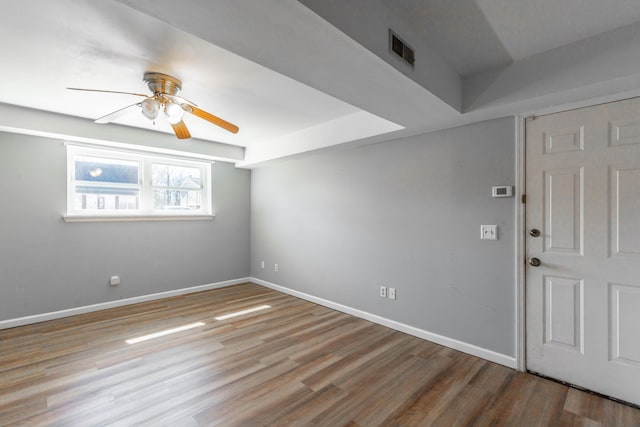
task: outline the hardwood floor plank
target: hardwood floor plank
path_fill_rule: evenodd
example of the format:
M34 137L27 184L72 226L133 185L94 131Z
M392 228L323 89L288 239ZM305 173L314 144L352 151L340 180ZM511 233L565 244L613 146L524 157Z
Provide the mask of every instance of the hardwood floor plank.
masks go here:
M569 412L594 421L599 423L604 426L631 425L640 426L640 411L620 403L608 400L604 400L598 396L593 394L587 393L574 389L569 389L567 395L563 409Z
M438 419L448 412L449 408L454 405L459 394L466 387L469 380L487 362L480 359L471 359L463 358L448 365L444 370L440 370L437 375L433 377L427 388L423 387L422 392L419 397L415 398L411 404L394 417L392 424L399 425L435 425ZM464 402L470 404L473 402Z
M529 399L534 390L536 378L528 374L511 371L511 375L508 376L506 382L503 387L497 390L493 401L484 413L480 415L476 421L476 425L486 427L497 425L514 426L519 426L521 414L525 411Z
M561 384L545 380L539 378L536 383L532 393L527 401L527 405L521 416L521 420L535 420L532 427L541 426L553 425L557 424L562 413L565 397L566 399L567 388Z
M304 420L311 420L326 409L347 396L347 393L335 386L330 385L314 393L311 393L287 406L279 406L266 416L264 416L257 420L246 420L253 425L288 426L300 424L305 424Z
M33 395L26 399L15 401L8 405L0 406L0 425L5 426L9 426L18 425L20 421L34 413L41 413L47 409L46 397L43 395L37 396Z
M206 396L210 402L204 410L198 412L194 418L200 424L207 425L211 425L217 418L225 415L236 399L242 400L242 396L251 395L256 395L260 396L266 394L271 388L261 388L264 383L271 384L273 379L290 371L299 365L291 359L287 359L280 362L262 369L253 373L250 377L243 377L216 390ZM304 387L300 384L295 384L296 387Z
M192 419L195 415L211 406L213 393L224 386L249 376L265 368L264 366L254 361L244 361L240 363L236 361L230 368L215 375L207 376L196 381L185 381L171 384L165 382L169 387L169 395L160 407L154 405L143 408L135 413L135 418L140 421L136 425L148 425L153 426L158 425L155 420L161 421L161 424L170 426L179 423L185 418Z
M640 410L540 378L522 373L348 315L250 283L101 311L0 331L0 426L211 426L220 425L259 426L459 426L640 426ZM131 345L124 340L196 322L204 322L200 327ZM266 304L271 308L219 321L214 317Z
M388 369L391 378L386 378L379 383L379 390L368 400L366 409L365 407L353 418L358 424L367 426L379 424L381 420L385 420L393 414L400 408L402 408L407 400L415 397L417 391L423 392L422 382L414 379L422 379L428 377L433 368L428 362L423 359L414 357L410 357L406 362L393 368Z

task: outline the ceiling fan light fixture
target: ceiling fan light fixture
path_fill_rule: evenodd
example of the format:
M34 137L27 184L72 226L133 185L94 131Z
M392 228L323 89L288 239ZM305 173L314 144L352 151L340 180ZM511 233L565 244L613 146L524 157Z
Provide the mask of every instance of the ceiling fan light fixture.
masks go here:
M183 119L184 111L181 106L171 101L167 101L164 106L165 115L167 119L170 124L176 124L178 123Z
M149 71L144 73L143 79L153 95L147 95L138 93L108 90L76 88L67 88L72 90L130 95L143 98L142 102L137 102L94 120L95 123L104 124L112 122L122 116L131 109L135 107L140 108L143 115L154 123L162 109L167 120L171 125L177 138L182 139L187 139L191 137L190 133L183 119L185 112L204 120L229 132L235 134L239 131L238 126L199 108L195 103L176 95L182 89L182 82L176 78L162 73Z
M141 111L144 116L151 120L155 120L157 117L161 106L159 101L154 98L146 98L141 104Z

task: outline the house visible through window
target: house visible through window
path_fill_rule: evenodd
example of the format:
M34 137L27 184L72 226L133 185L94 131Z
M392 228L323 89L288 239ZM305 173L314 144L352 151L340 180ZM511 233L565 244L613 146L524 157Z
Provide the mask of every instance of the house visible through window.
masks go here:
M211 215L211 164L207 162L166 157L106 149L99 149L68 145L68 192L67 215L120 216L172 216Z
M154 209L165 210L199 210L202 204L202 184L201 169L193 167L178 166L167 164L152 164L152 177Z
M140 174L141 166L140 162L102 157L90 157L78 155L73 159L75 168L74 179L75 183L74 187L75 193L73 211L107 210L139 210L140 203L141 183Z

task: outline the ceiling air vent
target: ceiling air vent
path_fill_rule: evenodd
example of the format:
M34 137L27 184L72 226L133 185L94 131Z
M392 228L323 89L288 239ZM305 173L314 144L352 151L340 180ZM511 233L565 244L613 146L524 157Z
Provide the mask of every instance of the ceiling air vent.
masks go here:
M390 49L393 53L397 55L410 65L414 66L415 59L414 50L410 47L402 40L390 29L389 32Z

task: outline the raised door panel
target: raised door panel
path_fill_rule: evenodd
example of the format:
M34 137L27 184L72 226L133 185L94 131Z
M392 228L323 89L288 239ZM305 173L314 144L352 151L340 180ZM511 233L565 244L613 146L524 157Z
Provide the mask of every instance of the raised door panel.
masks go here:
M545 218L545 252L579 255L583 255L583 223L584 219L583 198L583 168L573 170L551 171L545 172L544 204Z
M544 341L546 345L564 347L578 352L583 353L584 320L583 321L584 308L583 281L579 279L547 276L544 280Z
M640 367L640 337L638 333L640 322L640 286L621 284L610 284L610 303L611 347L610 352L611 356L611 360Z
M556 132L546 132L543 134L544 144L544 154L550 154L583 151L584 149L584 126L577 127L578 128Z
M640 144L640 120L636 119L632 119L630 120L625 120L613 121L609 123L609 145L614 146Z
M610 172L610 210L611 214L610 223L610 244L612 256L629 256L640 257L640 169L635 168L621 169L611 167Z

